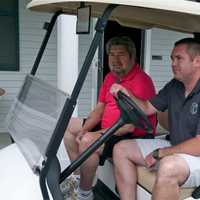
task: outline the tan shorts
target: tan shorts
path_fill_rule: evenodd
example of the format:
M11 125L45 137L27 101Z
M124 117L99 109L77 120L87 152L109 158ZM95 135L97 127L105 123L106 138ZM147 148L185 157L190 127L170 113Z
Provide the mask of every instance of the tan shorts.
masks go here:
M176 154L178 155L186 161L190 170L190 174L188 178L182 187L195 187L200 185L200 157L188 155L189 154ZM144 158L155 149L160 148L171 146L171 145L168 140L162 139L150 139L146 140L140 139L136 139L137 144Z

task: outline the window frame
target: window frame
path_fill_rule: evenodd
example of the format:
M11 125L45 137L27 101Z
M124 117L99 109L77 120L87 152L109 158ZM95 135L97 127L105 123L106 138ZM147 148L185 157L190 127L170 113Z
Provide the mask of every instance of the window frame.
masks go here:
M19 0L13 0L14 6L12 11L4 11L0 9L0 17L3 16L3 17L7 16L12 17L13 20L14 18L14 31L13 35L15 43L15 53L14 56L16 57L11 59L15 60L14 63L15 64L9 64L7 61L7 64L3 63L2 64L0 60L0 71L19 71ZM8 57L9 59L9 56ZM8 59L7 60L8 62Z

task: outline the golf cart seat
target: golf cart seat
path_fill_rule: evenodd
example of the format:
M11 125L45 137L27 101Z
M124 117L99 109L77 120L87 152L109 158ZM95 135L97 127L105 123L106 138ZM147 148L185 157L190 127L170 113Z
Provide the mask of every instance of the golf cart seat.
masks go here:
M151 172L144 167L141 167L141 166L137 168L138 172L138 185L142 187L145 191L151 194L152 192L153 187L155 180L155 172ZM191 197L191 195L195 188L182 188L180 192L181 193L180 195L180 199L183 200L189 197Z
M7 117L7 124L8 130L15 142L18 148L24 157L29 166L34 174L39 175L41 180L41 171L46 164L47 156L46 152L51 139L59 117L63 107L65 101L68 96L63 92L36 77L31 75L27 75L19 93L17 97L16 97ZM49 180L47 175L47 183L49 187L53 187L60 192L59 183L59 178L61 169L60 164L56 155L51 165L55 168L48 171L53 173L50 177L56 180ZM53 176L56 174L57 177Z

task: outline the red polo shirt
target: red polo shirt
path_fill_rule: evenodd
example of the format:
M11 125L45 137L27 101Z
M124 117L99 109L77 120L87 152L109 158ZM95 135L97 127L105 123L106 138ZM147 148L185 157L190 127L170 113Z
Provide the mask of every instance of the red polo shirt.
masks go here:
M135 96L143 100L145 100L149 99L154 96L155 96L155 89L152 81L150 77L142 70L138 64L135 64L132 68L129 73L119 80L120 79L113 74L114 73L109 72L106 76L100 90L99 97L99 102L105 103L105 109L102 117L101 126L103 128L109 128L118 120L120 115L120 111L117 105L115 100L112 95L109 91L113 83L118 83L120 84L129 90ZM148 117L154 128L153 134L154 133L155 134L156 127L157 123L157 120L156 115L150 115L152 116L148 116ZM136 127L133 133L136 136L141 136L145 135L145 131L141 129L137 128Z

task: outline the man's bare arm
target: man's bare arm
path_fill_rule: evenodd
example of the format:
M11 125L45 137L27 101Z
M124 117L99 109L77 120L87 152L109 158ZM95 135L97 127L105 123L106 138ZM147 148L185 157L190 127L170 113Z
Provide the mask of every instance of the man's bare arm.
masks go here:
M200 156L200 135L197 135L197 136L186 141L174 146L170 147L163 148L159 149L159 157L164 157L168 155L171 155L177 153L184 153L195 156Z
M130 124L127 124L123 126L116 131L114 135L121 136L134 131L135 128L134 125Z
M117 96L117 93L120 91L124 92L124 93L132 99L143 111L146 115L151 115L156 113L157 111L157 110L148 100L146 101L141 100L132 95L131 92L130 92L124 87L119 84L116 83L112 85L110 91L112 95Z
M88 117L85 122L81 132L85 132L90 131L100 122L104 111L105 105L104 103L98 102L94 109L91 112L88 116Z

